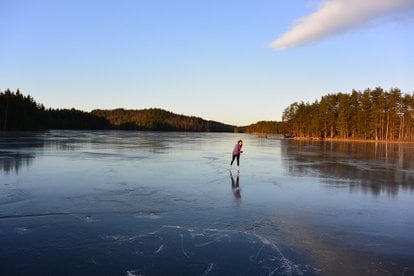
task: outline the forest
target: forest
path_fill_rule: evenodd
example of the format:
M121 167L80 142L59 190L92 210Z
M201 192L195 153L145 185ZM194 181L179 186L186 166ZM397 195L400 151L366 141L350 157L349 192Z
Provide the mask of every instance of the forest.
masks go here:
M31 130L64 129L84 130L105 129L138 130L173 131L190 131L213 132L233 132L236 128L233 126L213 121L209 121L193 116L178 115L171 112L156 108L140 110L126 110L122 109L108 110L95 110L91 112L86 112L74 109L46 109L42 104L38 104L30 95L24 96L18 89L15 93L8 89L0 94L0 130Z
M17 88L17 92L13 92L9 90L0 93L0 130L34 130L57 129L110 129L110 124L106 119L95 116L89 113L73 109L46 109L42 104L38 104L30 95L24 96Z
M414 141L414 95L404 94L396 87L387 91L378 86L377 88L360 91L353 90L351 94L343 93L329 94L312 103L295 102L285 109L282 116L282 121L286 124L284 131L298 137L317 138L331 138L352 139L375 140L398 141Z
M30 95L24 96L18 89L15 93L9 90L0 93L0 130L90 129L152 130L159 131L188 131L211 132L238 132L272 134L282 134L288 137L298 137L324 139L328 138L351 139L397 141L414 141L414 95L404 94L396 87L387 91L380 87L359 91L353 90L352 93L339 93L326 95L312 103L296 102L287 107L282 114L282 121L260 121L251 125L238 127L214 121L209 121L198 117L181 115L157 108L138 110L126 110L121 108L110 110L94 110L90 113L74 109L46 109L42 104L38 104Z
M248 133L265 134L284 134L288 133L287 125L286 122L268 121L259 121L259 122L243 127L239 128L244 132Z
M175 114L171 112L156 108L145 109L141 110L127 110L119 108L121 109L107 110L93 110L91 114L98 117L104 118L109 121L112 126L117 129L140 130L145 130L180 131L216 132L233 132L235 127L234 126L212 121L208 121L198 117L181 115Z

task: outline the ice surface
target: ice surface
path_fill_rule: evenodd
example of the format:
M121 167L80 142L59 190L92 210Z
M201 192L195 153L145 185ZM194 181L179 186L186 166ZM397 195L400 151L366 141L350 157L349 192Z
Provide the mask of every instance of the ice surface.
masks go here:
M414 208L414 144L343 143L303 142L273 138L266 139L244 134L111 131L49 131L29 133L1 133L0 138L0 275L44 274L105 275L283 275L383 274L414 275ZM228 171L233 146L241 138L244 142L240 173Z

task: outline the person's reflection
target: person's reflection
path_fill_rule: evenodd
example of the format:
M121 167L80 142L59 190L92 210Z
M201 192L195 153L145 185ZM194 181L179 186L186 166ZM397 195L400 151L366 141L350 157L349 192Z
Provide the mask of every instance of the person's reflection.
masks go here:
M239 184L239 172L237 173L236 178L234 178L232 173L230 170L230 175L232 186L232 190L233 194L237 201L241 199L241 196Z

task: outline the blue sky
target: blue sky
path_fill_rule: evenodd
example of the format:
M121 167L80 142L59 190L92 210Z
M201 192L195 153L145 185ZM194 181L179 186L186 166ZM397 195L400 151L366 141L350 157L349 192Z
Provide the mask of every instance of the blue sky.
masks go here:
M386 90L396 86L406 93L414 93L414 0L313 0L279 1L272 0L242 1L139 0L133 1L41 1L0 0L0 90L19 88L23 94L29 94L47 107L60 108L75 108L87 111L97 108L107 109L120 107L134 109L157 107L181 114L190 115L237 125L244 125L263 120L280 120L283 110L295 101L312 102L329 93L348 92L381 86Z

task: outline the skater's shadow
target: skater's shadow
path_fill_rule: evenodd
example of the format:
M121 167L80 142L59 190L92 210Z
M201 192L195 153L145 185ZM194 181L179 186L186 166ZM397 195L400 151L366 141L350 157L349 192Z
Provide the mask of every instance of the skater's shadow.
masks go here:
M239 183L239 173L238 171L236 176L235 178L230 170L230 176L231 180L232 190L234 196L236 200L240 200L241 198L240 188Z

